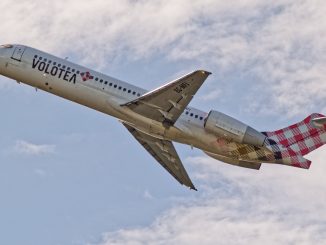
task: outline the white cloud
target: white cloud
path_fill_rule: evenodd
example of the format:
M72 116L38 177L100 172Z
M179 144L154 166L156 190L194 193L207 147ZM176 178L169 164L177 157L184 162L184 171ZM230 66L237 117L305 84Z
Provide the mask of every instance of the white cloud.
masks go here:
M92 2L72 0L68 1L59 0L45 4L40 0L24 0L16 3L8 0L1 0L0 8L5 9L0 16L0 36L4 42L22 42L64 56L71 54L75 57L82 59L85 64L102 67L129 60L145 59L159 56L163 59L178 61L186 61L193 66L201 65L228 79L230 75L236 73L243 78L242 88L247 88L241 95L247 98L248 108L261 113L282 113L290 117L308 113L315 109L325 107L326 96L325 73L326 58L322 55L326 48L324 40L326 33L326 19L324 15L326 8L324 1L292 0L265 1L249 0L239 2L235 0L228 1L200 0L191 2L184 0L135 1L121 0L118 5L114 0L96 0ZM251 80L260 82L252 85Z
M45 170L41 169L36 169L35 168L34 173L40 177L45 177L47 173L46 172Z
M51 51L74 54L84 59L86 63L104 66L118 59L139 59L163 53L166 58L177 60L195 60L219 72L237 72L262 80L255 101L265 102L260 106L262 111L287 112L290 116L302 113L302 109L308 111L319 103L323 103L325 97L324 74L325 59L321 56L326 46L322 37L326 35L326 20L323 15L326 5L320 0L313 3L309 1L282 1L264 2L255 0L222 2L209 0L188 2L184 0L174 1L120 1L118 5L113 1L95 1L91 6L85 1L58 1L44 5L42 1L22 1L16 4L8 0L0 2L2 9L7 9L0 18L3 24L0 29L1 37L5 37L8 42L24 42ZM250 99L257 91L252 91L249 95ZM32 13L24 18L26 11ZM311 96L316 99L311 102ZM265 99L268 94L269 100ZM263 91L265 87L268 91Z
M326 29L326 3L321 0L283 0L269 1L249 0L241 1L185 0L131 1L96 0L92 2L72 0L68 1L59 0L45 3L40 0L26 0L17 2L2 0L0 4L1 12L0 38L5 42L20 42L64 56L71 54L85 64L102 67L128 60L149 59L157 57L173 62L185 62L191 66L200 66L211 70L227 80L233 73L242 78L242 84L228 85L238 93L229 100L247 98L247 104L253 112L280 114L289 117L303 114L326 107L326 75L325 71ZM326 197L324 193L326 168L324 164L325 155L321 149L311 156L314 162L309 171L281 166L263 166L259 172L228 166L208 158L196 158L188 160L196 167L196 174L192 174L201 185L197 200L186 200L160 216L148 227L128 229L107 233L102 244L240 244L320 244L325 241ZM24 141L18 141L15 147L16 152L33 155L55 152L55 145L37 145ZM217 90L211 90L207 98L216 99L219 94L224 95L222 87ZM143 195L148 198L152 195L145 191Z
M14 147L14 151L17 153L29 155L42 155L52 153L56 152L55 151L55 145L39 144L35 144L22 140L18 140L15 145Z
M326 196L324 192L326 167L323 161L326 155L321 151L310 155L314 162L310 171L283 166L263 166L260 171L247 170L227 165L205 157L190 158L189 162L196 166L198 174L196 175L197 181L201 180L202 182L197 199L185 199L182 203L161 215L149 226L140 228L123 229L105 234L101 245L114 244L232 244L322 244L326 238L325 225L326 214L323 210L326 200Z
M150 190L145 190L143 194L143 198L148 200L152 200L154 198L150 192L148 191Z
M221 90L217 89L215 89L202 96L201 97L200 99L204 101L209 101L217 99L220 95L221 97Z

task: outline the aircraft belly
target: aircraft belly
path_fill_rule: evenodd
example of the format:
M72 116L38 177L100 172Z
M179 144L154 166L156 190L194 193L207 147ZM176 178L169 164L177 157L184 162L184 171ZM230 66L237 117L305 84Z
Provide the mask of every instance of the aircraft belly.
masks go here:
M34 71L27 68L27 64L20 62L19 63L12 61L13 62L8 62L2 73L6 76L31 86L56 95L83 105L96 110L115 117L123 118L122 110L119 105L120 101L115 101L110 95L100 90L90 88L86 86L82 85L78 82L74 83L65 81L43 74L35 73Z
M204 151L212 154L216 154L234 159L253 161L261 162L260 156L268 156L273 153L263 147L257 147L245 144L237 143L227 139L222 138L210 133L206 132L205 129L197 125L192 125L186 122L183 123L179 122L176 126L182 130L183 136L180 137L189 138L187 144L191 145ZM174 139L174 141L178 141L178 139ZM266 158L265 162L269 160Z
M141 132L156 138L166 140L170 140L170 139L166 137L166 128L163 127L162 124L156 121L147 118L139 117L136 115L131 115L124 123L139 130ZM132 120L129 119L134 119Z
M183 138L188 138L188 144L205 151L213 152L219 154L226 154L231 151L233 150L233 149L232 145L226 144L228 143L224 141L212 134L206 132L203 127L199 127L196 125L186 125L180 126L179 124L178 128L182 129L183 134ZM179 141L176 138L175 141Z
M128 109L126 109L125 112L125 117L124 115L125 120L122 120L124 123L139 130L140 131L146 134L159 139L166 140L174 141L180 143L187 144L190 142L190 138L183 132L179 129L173 126L169 127L164 127L162 123L142 116L136 113L135 113Z
M27 65L22 65L16 61L7 61L1 71L1 73L2 75L13 79L19 81L26 79L25 66Z
M111 99L109 95L101 91L77 84L73 86L62 85L64 86L58 86L52 91L47 91L55 94L59 96L75 102L101 112L118 118L124 118L124 114L118 104L112 99Z

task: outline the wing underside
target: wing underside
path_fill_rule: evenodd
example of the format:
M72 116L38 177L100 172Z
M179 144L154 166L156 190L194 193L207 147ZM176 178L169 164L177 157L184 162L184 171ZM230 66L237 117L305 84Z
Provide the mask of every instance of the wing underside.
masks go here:
M183 185L187 186L191 189L196 190L185 169L171 141L163 140L155 138L140 131L124 123L123 124L128 130L145 149L165 168L177 181Z
M134 100L122 105L123 106L127 106L133 111L144 116L163 123L165 125L169 126L173 125L182 113L200 87L206 79L211 73L202 70L198 70L193 72L167 84L154 90L149 92Z

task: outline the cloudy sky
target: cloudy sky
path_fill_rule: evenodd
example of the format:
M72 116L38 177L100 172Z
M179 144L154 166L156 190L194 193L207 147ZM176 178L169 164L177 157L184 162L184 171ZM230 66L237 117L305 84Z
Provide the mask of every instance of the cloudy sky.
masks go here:
M313 161L310 171L282 166L263 165L260 171L252 171L227 165L207 157L199 150L182 145L175 145L198 191L194 192L182 187L156 163L115 119L46 93L15 82L0 76L0 133L0 244L51 245L165 244L319 244L326 239L326 195L324 189L326 185L326 148L321 148L307 156ZM148 89L153 89L183 74L202 68L213 72L190 105L206 110L216 109L235 117L260 130L273 130L298 121L313 112L326 113L326 41L326 3L321 0L277 0L273 1L251 0L204 0L126 1L96 0L92 1L62 0L53 1L29 0L12 1L0 0L0 43L23 43L71 60Z

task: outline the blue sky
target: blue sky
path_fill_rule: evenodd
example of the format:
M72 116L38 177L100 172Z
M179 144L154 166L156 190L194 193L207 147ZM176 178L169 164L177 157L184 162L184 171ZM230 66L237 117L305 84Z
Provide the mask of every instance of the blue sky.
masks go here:
M0 76L1 137L0 142L0 244L51 245L164 244L310 244L319 244L326 239L326 214L323 210L326 199L324 189L326 182L325 148L321 148L308 156L313 162L310 170L264 165L259 172L233 167L206 157L201 151L182 145L175 145L199 192L190 191L181 186L139 145L116 119L100 113L8 79ZM324 16L326 5L323 1L287 0L269 2L256 0L236 1L215 1L211 0L193 1L109 1L19 1L0 0L1 14L0 36L2 43L23 43L71 60L147 89L153 89L183 74L202 68L213 72L190 104L205 110L216 109L235 117L260 130L276 129L300 120L312 112L326 113L325 53L326 20Z

